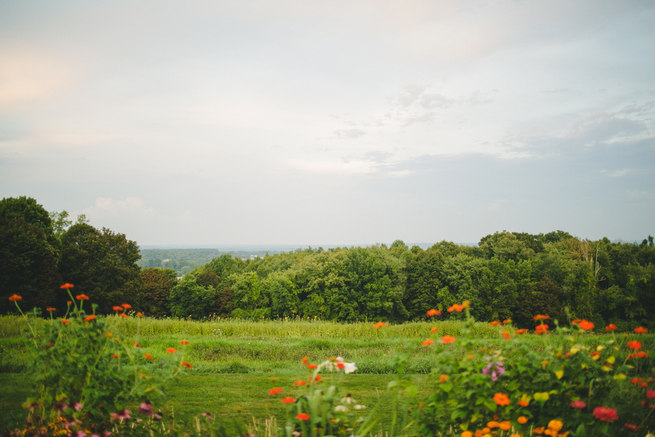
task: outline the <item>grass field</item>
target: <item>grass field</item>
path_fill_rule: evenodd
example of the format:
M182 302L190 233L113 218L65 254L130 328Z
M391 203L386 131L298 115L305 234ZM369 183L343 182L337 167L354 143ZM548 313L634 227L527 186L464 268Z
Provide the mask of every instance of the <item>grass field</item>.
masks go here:
M287 407L267 394L273 386L288 387L288 393L293 394L292 382L307 375L307 371L300 362L304 356L319 364L330 357L340 356L349 362L356 362L357 373L343 376L342 389L370 408L376 408L381 418L381 427L385 426L392 403L386 385L395 378L395 358L402 355L409 357L406 373L419 389L428 386L429 373L437 362L438 350L420 345L431 328L436 325L439 335L460 336L465 325L459 321L410 323L374 329L372 323L345 324L317 321L271 321L253 322L238 320L202 322L179 320L131 319L109 317L110 328L124 336L123 340L138 341L144 353L162 357L166 348L177 345L182 340L190 341L184 356L195 367L168 384L166 407L178 417L185 418L205 412L226 418L241 417L247 424L255 420L261 425L271 416L283 424ZM23 414L21 404L30 394L30 376L24 372L30 356L24 319L3 315L0 319L0 387L0 430L7 430L19 425ZM480 348L501 348L506 345L498 329L482 323L476 323L468 336ZM556 343L571 342L567 336L553 336L548 337L530 336L523 339L536 351ZM644 349L653 349L653 336L649 334L642 337ZM591 345L605 334L585 336L583 340ZM515 352L508 347L504 354L509 360ZM448 346L451 352L460 346L456 343ZM36 323L48 323L37 319Z

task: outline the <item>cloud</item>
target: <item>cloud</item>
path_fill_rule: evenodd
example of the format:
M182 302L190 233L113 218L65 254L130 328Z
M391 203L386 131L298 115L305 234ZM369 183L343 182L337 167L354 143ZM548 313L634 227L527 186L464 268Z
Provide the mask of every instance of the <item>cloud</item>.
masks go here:
M360 129L354 128L349 129L341 129L333 131L333 138L342 139L353 139L361 137L365 135L366 131Z

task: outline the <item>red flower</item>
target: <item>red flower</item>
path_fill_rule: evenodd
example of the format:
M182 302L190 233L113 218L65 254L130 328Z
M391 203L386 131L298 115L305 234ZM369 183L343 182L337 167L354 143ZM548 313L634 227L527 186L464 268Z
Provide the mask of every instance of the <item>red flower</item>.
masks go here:
M61 289L69 289L74 287L74 285L70 283L65 283L60 286Z
M581 320L578 325L580 329L587 331L593 329L595 325L593 323L586 320Z
M87 316L84 320L85 322L89 322L97 319L96 315L91 315Z
M374 329L378 329L380 328L388 325L388 323L383 322L379 322L374 325L373 326Z
M118 312L122 312L124 309L123 307L119 306L113 306L113 310Z
M427 339L421 343L425 347L433 344L435 342L431 339Z
M515 335L519 335L524 334L528 332L528 329L519 329L514 332Z
M647 333L648 331L647 329L641 326L640 326L634 329L635 334L636 333Z
M616 410L606 407L598 407L594 409L593 414L596 419L606 422L612 422L618 420L618 416Z
M308 414L304 413L299 413L296 417L296 419L305 421L308 420L309 420L310 416Z
M511 335L508 331L504 331L501 333L504 339L509 340L511 339Z
M89 300L89 297L86 295L84 294L80 294L76 296L76 299L79 300Z
M295 403L295 399L292 397L285 397L281 399L282 404L283 403L287 403L288 404Z
M655 398L655 390L648 390L646 395L648 399L652 399Z
M130 309L133 307L130 304L124 303L121 306L125 309Z
M45 309L47 310L45 311L52 312L56 311L56 308L53 307L49 307Z
M339 362L336 364L339 369L343 369L345 368L345 364L341 362Z
M617 326L611 323L605 327L605 330L609 332L609 331L613 331L617 329Z
M586 403L580 400L577 400L570 403L570 406L576 409L583 409L586 407Z
M306 356L302 358L301 363L304 365L306 365L308 361L308 357Z
M448 335L446 335L441 338L441 342L444 344L448 344L452 343L456 341L456 338L452 336Z
M319 382L323 380L324 379L320 376L322 375L316 375L316 377L311 378L310 376L310 381L317 382Z
M633 340L634 341L629 341L627 344L628 347L636 351L637 350L641 349L642 345L639 341Z
M427 311L427 316L431 316L430 317L437 315L441 315L441 310L431 309Z
M62 320L61 320L63 324L70 324L71 322L70 320L62 318Z
M119 314L120 317L125 318L129 318L129 316L127 314L123 313Z
M146 353L145 355L144 353L144 358L145 358L151 361L154 361L154 359L151 355Z
M137 312L137 313L136 315L141 318L144 316L142 312Z
M430 331L430 333L433 333L437 332L438 328L435 326L436 327L432 327Z
M447 309L448 312L453 312L453 311L457 312L461 312L464 308L465 307L461 304L454 304Z
M549 325L545 324L539 324L541 325L537 325L535 329L535 334L544 334L548 333Z
M316 369L319 367L315 364L311 363L306 366L309 369Z
M493 398L494 401L497 405L501 406L505 406L510 404L510 400L508 396L506 394L500 393L496 393Z
M184 361L180 364L184 367L190 369L194 368L193 367L189 362Z
M299 381L294 382L294 386L303 386L307 385L307 382L303 380L299 380Z
M182 345L188 345L190 344L188 340L181 340L179 343Z
M15 302L23 299L22 298L20 295L14 294L13 295L9 297L9 301L13 301Z
M177 349L173 348L167 348L166 351L168 353L172 353L170 354L177 352Z
M278 394L282 392L282 388L278 387L274 387L276 388L272 388L268 393L271 395L275 395Z
M118 358L121 356L118 354L112 354L112 358Z
M493 321L488 325L492 326L496 326L501 325L501 322L497 320Z
M550 316L546 315L537 314L537 315L533 317L533 320L537 321L542 320L546 320L550 318L548 317Z

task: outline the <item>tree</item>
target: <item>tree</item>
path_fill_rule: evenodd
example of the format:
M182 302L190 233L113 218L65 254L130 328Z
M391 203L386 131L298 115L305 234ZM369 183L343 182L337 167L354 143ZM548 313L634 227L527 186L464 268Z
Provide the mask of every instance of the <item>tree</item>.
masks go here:
M149 316L160 317L170 315L169 301L169 297L173 287L177 284L177 280L175 271L171 269L155 268L147 268L140 271L140 278L142 286L141 290L135 302L135 309Z
M46 210L33 199L22 196L18 198L4 198L0 203L0 313L9 310L8 296L19 293L23 298L24 308L51 306L55 304L56 290L59 283L59 276L57 270L57 244L52 228L52 223Z
M180 281L171 291L169 299L170 307L172 315L176 317L186 317L196 319L202 319L207 317L213 312L215 299L215 291L211 288L203 287L197 284L194 278L187 276Z

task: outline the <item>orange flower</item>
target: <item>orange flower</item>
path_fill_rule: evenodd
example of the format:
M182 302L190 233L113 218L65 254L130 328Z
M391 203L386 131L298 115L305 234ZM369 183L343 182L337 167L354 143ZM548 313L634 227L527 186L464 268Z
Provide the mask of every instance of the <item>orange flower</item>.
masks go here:
M299 380L295 382L294 381L294 386L303 386L307 385L307 382L303 380Z
M388 325L388 323L382 322L381 321L372 326L374 329L378 329L380 328Z
M512 319L510 318L503 320L502 324L504 325L509 324L513 323L512 322Z
M426 339L426 340L422 342L422 346L426 347L433 344L435 342L431 339Z
M501 325L501 322L497 320L495 320L490 323L490 326L494 326Z
M295 399L292 397L285 397L281 399L281 402L291 404L291 403L295 403Z
M549 325L545 324L539 324L541 325L537 325L535 329L535 334L544 334L548 333Z
M501 430L508 431L511 427L511 423L508 421L502 421L501 423L500 421L499 427Z
M116 353L112 354L112 358L118 358L121 356L118 354L114 354Z
M127 314L123 313L119 314L120 317L125 318L129 318L129 316Z
M63 318L61 320L63 324L70 324L71 322L70 320Z
M305 421L310 419L308 418L310 418L308 414L304 413L299 413L296 417L296 419Z
M133 346L137 348L141 348L141 344L137 342L133 342Z
M442 337L441 342L444 344L449 344L455 342L456 338L452 336L448 335L446 335Z
M315 364L311 363L306 366L309 369L316 369L319 367Z
M172 348L167 348L166 351L168 353L172 353L170 354L177 352L177 349L170 347Z
M587 331L593 329L595 325L593 323L586 320L581 320L578 325L580 329Z
M341 362L339 362L336 364L337 368L342 369L346 368L345 367L345 364Z
M154 361L154 359L151 355L146 353L145 355L144 353L144 358L145 358L151 361Z
M189 341L184 339L185 340L181 340L179 343L182 345L189 345L190 343Z
M310 381L317 382L319 382L323 380L324 379L320 376L322 375L316 375L315 377L311 378L310 377Z
M436 327L432 327L430 331L430 333L433 333L437 332L438 328L435 326Z
M520 406L524 407L528 407L529 403L529 401L527 400L521 399L518 403Z
M79 300L89 300L89 297L86 295L84 294L80 294L76 296L76 299Z
M583 321L583 319L575 319L571 321L571 324L574 325L579 323Z
M449 380L449 375L445 374L441 374L438 381L439 383L443 383Z
M138 317L142 318L144 316L142 312L137 312L136 316L137 314L137 318Z
M493 398L494 401L497 405L501 406L505 406L510 404L510 400L508 396L506 394L500 393L496 393Z
M9 301L11 301L15 302L23 299L22 298L20 295L14 294L13 295L9 297Z
M301 363L304 365L306 365L308 361L308 357L306 356L302 358Z
M437 315L441 315L441 310L431 309L427 311L427 316L431 317Z
M184 367L190 369L194 368L193 367L191 364L185 361L184 361L180 364Z
M65 283L60 286L61 289L69 289L74 287L74 285L70 283Z
M648 331L647 329L641 326L640 326L634 329L635 334L636 333L647 333Z
M503 331L502 334L503 338L507 340L509 340L511 339L511 335L509 331Z
M133 307L130 304L124 303L121 306L125 309L130 309Z
M96 315L91 315L87 316L84 320L85 322L89 322L97 319Z
M461 312L464 308L465 307L461 304L454 304L447 309L448 312L453 312L453 311L457 312Z
M542 320L546 320L550 318L548 317L550 316L546 315L537 314L537 315L533 317L533 320L537 321Z
M527 423L528 420L527 417L523 416L520 416L517 420L517 421L519 424L523 424Z
M47 310L45 311L52 312L56 311L56 308L53 307L49 307L45 309Z
M609 332L609 331L613 331L617 329L617 326L611 323L605 327L605 330Z
M628 347L636 351L637 350L641 349L642 345L640 342L633 340L634 341L629 341L627 344Z
M113 310L118 312L122 312L124 309L123 307L119 306L113 306Z
M282 392L282 388L278 387L274 387L276 388L272 388L268 393L271 395L275 395L278 394Z
M519 329L514 332L515 335L519 335L524 334L528 332L528 329Z

